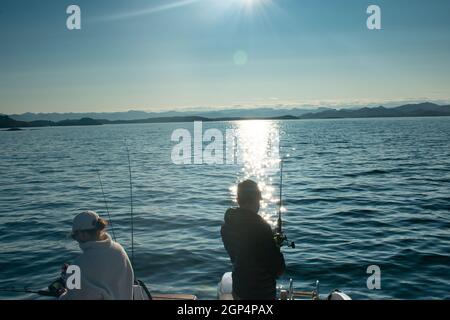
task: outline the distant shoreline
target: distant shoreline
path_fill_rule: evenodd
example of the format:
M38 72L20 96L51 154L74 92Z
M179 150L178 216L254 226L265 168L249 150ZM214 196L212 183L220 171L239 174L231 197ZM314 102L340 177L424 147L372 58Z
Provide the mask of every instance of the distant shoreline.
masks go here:
M158 124L181 123L191 123L195 121L210 122L222 122L245 121L271 121L292 121L296 120L300 121L311 120L338 120L361 119L397 119L404 118L402 119L413 118L431 118L450 117L450 115L440 115L436 116L408 116L370 117L348 117L344 118L340 117L332 118L305 118L295 117L257 118L216 118L218 119L210 118L205 118L201 120L186 120L162 121L141 121L137 122L129 121L111 121L104 123L93 124L85 125L81 124L61 125L32 126L12 127L8 126L4 127L0 125L0 131L14 132L17 131L23 131L27 129L34 130L39 128L62 127L73 127L92 126L115 125L138 124Z
M442 106L431 103L423 103L419 104L412 104L391 108L380 107L374 108L348 109L342 109L338 110L332 109L313 113L309 113L299 116L286 115L282 116L254 117L221 117L213 118L198 116L186 116L156 117L144 119L128 120L113 120L86 118L75 120L51 121L47 120L25 121L14 120L10 116L4 115L0 115L0 128L6 129L25 128L53 127L70 126L89 126L113 124L133 124L156 123L176 123L202 121L203 122L215 122L257 120L296 120L355 119L386 118L430 117L446 117L450 116L450 105L446 106Z

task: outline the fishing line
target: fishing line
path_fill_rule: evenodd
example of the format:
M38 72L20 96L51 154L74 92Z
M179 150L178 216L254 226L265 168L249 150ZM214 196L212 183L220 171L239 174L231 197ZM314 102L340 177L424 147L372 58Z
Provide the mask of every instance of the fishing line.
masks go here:
M42 290L35 290L24 288L3 287L0 287L0 291L3 292L7 292L24 293L37 294L43 296L47 296L54 297L56 296L52 293L48 291Z
M125 141L125 145L127 153L128 161L129 174L130 188L130 203L131 223L131 262L133 266L134 264L134 230L133 203L133 195L132 176L131 163L129 149L126 140Z
M104 190L102 181L99 169L95 170L97 171L98 179L100 184L101 190L102 193L105 206L108 216L114 241L117 242L116 239L115 233L111 216L109 210L108 204Z

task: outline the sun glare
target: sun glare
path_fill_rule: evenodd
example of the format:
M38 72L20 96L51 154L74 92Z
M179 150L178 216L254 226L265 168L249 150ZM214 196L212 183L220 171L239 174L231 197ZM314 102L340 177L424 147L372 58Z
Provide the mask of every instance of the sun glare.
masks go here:
M243 121L235 123L235 128L238 140L239 152L242 157L242 170L239 177L240 181L247 179L251 179L258 183L262 194L263 199L261 202L260 214L266 221L275 226L276 220L277 205L279 201L277 197L277 191L278 185L274 183L273 179L277 180L279 172L279 165L280 161L279 152L279 125L276 121L255 120L251 121ZM233 185L230 189L232 198L236 197L237 188Z
M219 10L219 11L224 12L231 12L241 14L252 15L256 15L264 17L265 15L265 11L274 6L273 0L215 0L214 2Z
M241 6L243 6L247 8L250 8L256 5L263 0L235 0L235 2Z

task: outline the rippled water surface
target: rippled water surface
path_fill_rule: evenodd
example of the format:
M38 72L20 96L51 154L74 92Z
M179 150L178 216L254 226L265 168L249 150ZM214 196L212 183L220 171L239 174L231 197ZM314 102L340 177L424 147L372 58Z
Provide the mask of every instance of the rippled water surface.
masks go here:
M232 165L174 165L171 159L172 147L171 135L174 129L185 128L193 132L193 123L46 128L16 132L0 132L0 286L43 287L56 277L61 264L72 260L79 252L77 245L67 238L73 216L81 210L92 209L106 215L96 170L100 170L117 238L130 253L130 204L127 154L125 144L129 146L133 174L135 243L134 264L136 273L153 291L192 293L203 299L215 299L217 282L231 267L220 238L220 228L225 210L233 204L236 181L248 177L258 180L265 194L261 213L270 223L276 219L279 178L279 156L284 158L284 181L285 231L297 245L296 249L283 248L289 269L279 284L285 284L292 277L298 289L311 289L316 279L320 280L322 293L338 287L357 299L394 298L450 298L450 118L409 118L399 119L216 122L204 124L204 130L215 127L225 134L227 128L236 130L238 144L244 150L241 163ZM371 291L366 288L366 268L374 263L382 269L382 290ZM268 160L261 156L267 145L279 143L281 152ZM0 298L35 298L27 295L0 293Z

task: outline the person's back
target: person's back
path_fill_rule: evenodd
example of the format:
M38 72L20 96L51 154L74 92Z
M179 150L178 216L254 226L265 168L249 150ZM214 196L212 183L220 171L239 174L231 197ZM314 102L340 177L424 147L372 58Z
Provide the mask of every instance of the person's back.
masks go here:
M261 217L257 213L259 209L260 194L255 183L250 181L246 181L239 185L238 194L238 201L241 208L229 209L225 215L225 222L222 227L221 232L223 242L233 264L233 294L236 299L276 299L276 278L284 272L285 267L284 258L276 244L272 230L269 224ZM246 195L246 188L250 190L250 194Z
M80 247L83 253L72 263L80 268L81 276L81 289L71 289L60 298L62 299L87 300L133 300L133 288L134 276L132 267L129 258L121 245L113 241L107 233L102 233L99 237L85 241L80 241L81 234L76 236ZM95 213L89 211L88 213L95 219Z
M75 260L74 264L80 267L81 273L81 290L77 290L76 296L80 299L107 300L132 300L132 295L133 271L129 259L121 245L115 242L107 234L107 239L100 241L93 241L81 244L80 247L84 252Z

